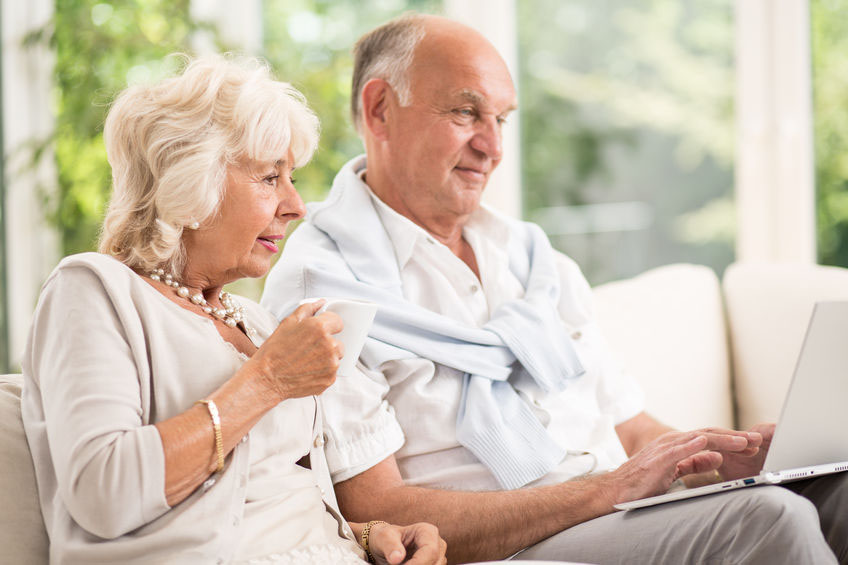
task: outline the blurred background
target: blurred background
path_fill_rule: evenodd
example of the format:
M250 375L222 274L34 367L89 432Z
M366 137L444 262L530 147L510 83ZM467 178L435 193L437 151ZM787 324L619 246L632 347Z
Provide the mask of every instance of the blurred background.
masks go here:
M848 0L644 0L246 0L238 3L219 0L2 0L2 180L0 198L0 371L16 370L40 284L63 255L94 249L111 182L102 139L102 124L111 98L128 84L153 80L175 71L174 52L236 51L265 57L281 80L289 81L304 93L322 121L321 145L311 164L297 172L298 188L306 201L324 197L339 166L363 150L348 117L352 46L358 35L407 10L452 16L482 30L504 54L518 86L520 112L506 124L508 154L486 198L504 212L540 223L558 248L576 259L593 285L630 276L655 266L679 261L709 265L719 274L735 260L812 262L848 266L848 62ZM235 290L258 299L262 280L239 285Z

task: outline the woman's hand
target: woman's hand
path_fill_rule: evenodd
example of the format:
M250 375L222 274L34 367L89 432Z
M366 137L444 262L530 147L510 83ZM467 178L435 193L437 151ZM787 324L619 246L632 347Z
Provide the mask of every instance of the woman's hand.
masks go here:
M320 394L334 382L339 361L343 355L343 345L332 337L343 329L343 323L340 317L330 312L314 315L324 304L323 299L298 306L293 313L283 320L274 332L254 354L248 362L259 375L262 383L274 395L277 402L290 398L297 398Z
M418 523L407 526L399 526L382 523L372 525L369 536L369 549L376 562L381 565L413 564L418 565L443 565L447 564L446 555L446 543L439 535L438 530L434 525L426 523Z

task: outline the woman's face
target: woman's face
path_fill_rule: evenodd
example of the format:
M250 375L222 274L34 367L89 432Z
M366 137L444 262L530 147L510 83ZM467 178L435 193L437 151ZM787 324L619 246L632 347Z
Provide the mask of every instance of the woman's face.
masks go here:
M186 252L186 266L181 282L191 288L209 288L247 277L261 277L270 269L272 257L278 252L278 243L284 238L289 222L304 217L305 207L291 179L293 158L290 152L283 161L271 162L243 161L228 167L226 186L218 214L202 224L198 230L184 230L183 239Z

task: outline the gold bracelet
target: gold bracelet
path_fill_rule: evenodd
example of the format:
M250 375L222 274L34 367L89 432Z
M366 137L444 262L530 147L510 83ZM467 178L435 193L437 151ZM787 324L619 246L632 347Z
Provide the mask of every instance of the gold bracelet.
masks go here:
M367 558L370 563L375 563L373 556L370 551L369 544L369 537L371 529L374 525L381 524L386 524L386 521L377 520L373 520L368 522L364 527L361 534L360 539L360 543L366 553Z
M219 412L217 406L213 400L209 399L195 401L195 404L205 404L212 420L217 458L217 467L215 471L216 473L220 473L224 467L224 454L222 434L221 423Z

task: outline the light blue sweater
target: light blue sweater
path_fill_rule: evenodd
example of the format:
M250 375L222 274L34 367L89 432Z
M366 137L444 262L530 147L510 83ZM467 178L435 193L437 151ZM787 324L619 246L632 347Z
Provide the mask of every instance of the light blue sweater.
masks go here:
M569 379L584 373L557 310L561 287L550 244L538 225L513 221L509 253L511 271L525 287L525 297L500 304L484 327L471 327L407 301L403 295L399 270L392 246L356 168L363 165L361 156L345 165L337 176L327 200L310 205L308 218L287 243L282 257L269 276L261 303L281 319L290 313L302 298L326 296L347 297L373 301L380 306L360 360L374 370L387 360L422 357L464 372L463 395L457 419L457 439L487 466L504 489L518 488L550 472L566 455L507 380L514 371L526 371L544 392L561 392ZM294 287L303 291L295 294L274 291Z

